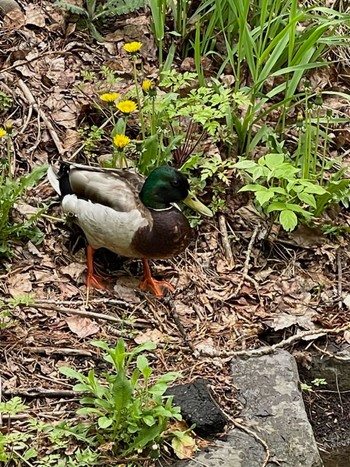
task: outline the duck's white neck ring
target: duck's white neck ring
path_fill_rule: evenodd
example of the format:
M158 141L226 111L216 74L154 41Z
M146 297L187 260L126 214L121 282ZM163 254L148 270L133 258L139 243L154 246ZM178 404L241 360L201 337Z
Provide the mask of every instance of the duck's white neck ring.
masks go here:
M164 208L158 209L149 207L148 209L152 211L155 211L160 212L170 210L174 207L181 211L180 207L175 203L169 203L171 204L168 208Z

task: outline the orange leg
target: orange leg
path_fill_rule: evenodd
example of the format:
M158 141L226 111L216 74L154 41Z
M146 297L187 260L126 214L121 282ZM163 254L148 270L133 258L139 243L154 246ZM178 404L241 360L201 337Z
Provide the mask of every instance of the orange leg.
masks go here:
M88 244L87 251L87 263L88 269L86 283L88 290L92 287L100 289L105 289L105 286L100 282L100 278L94 275L93 266L93 259L95 251L95 249L89 245Z
M176 290L169 282L165 281L158 281L152 277L151 270L147 259L142 259L144 270L144 277L140 284L140 288L143 290L151 289L155 294L156 296L161 297L164 295L162 289L163 287L167 288L173 292Z

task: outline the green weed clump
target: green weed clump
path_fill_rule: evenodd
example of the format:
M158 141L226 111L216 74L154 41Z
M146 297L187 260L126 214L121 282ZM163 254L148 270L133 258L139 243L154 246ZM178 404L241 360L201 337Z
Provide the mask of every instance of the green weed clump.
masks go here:
M47 170L47 166L35 167L29 174L14 178L12 172L11 147L11 138L9 129L5 130L0 127L0 146L5 139L5 150L6 156L0 160L1 167L0 184L0 256L11 256L11 241L25 238L29 239L35 243L39 243L43 238L43 234L36 225L37 221L45 209L40 210L21 223L14 221L11 214L15 204L23 197L27 190L35 185L45 174Z
M172 406L172 396L163 395L169 386L180 374L173 372L164 374L157 379L152 378L152 372L147 357L141 353L155 349L155 344L149 342L127 351L123 340L119 339L117 344L113 349L100 340L92 344L104 351L104 359L110 368L98 378L93 369L86 375L67 367L60 367L61 373L79 382L73 387L80 399L80 407L76 412L78 421L65 420L52 425L36 419L30 420L27 429L21 431L14 429L0 434L0 462L11 462L15 465L28 465L42 467L58 465L64 467L83 467L114 464L114 462L125 460L125 464L136 467L143 464L144 459L155 459L161 456L167 443L166 453L170 453L170 445L179 458L184 458L195 449L194 439L190 435L190 430L183 429L178 423L182 419L179 407ZM15 415L29 409L16 397L0 405L1 414Z
M105 446L110 456L121 457L138 455L159 458L161 446L166 439L177 438L171 430L168 433L170 419L181 420L180 407L172 407L172 396L163 396L169 384L179 377L179 373L171 372L160 376L156 381L151 383L151 376L153 372L146 356L140 354L145 351L154 350L156 346L152 343L145 343L128 352L122 339L119 339L115 348L110 348L105 342L97 341L92 344L105 351L104 360L112 367L110 372L104 373L100 378L96 377L94 370L90 370L87 376L68 367L60 368L61 373L79 382L73 387L75 391L86 393L79 401L83 407L77 410L77 414L85 417L88 420L74 427L69 423L62 424L58 429L71 434L79 439L82 432L90 445ZM137 365L129 376L130 366L134 360Z

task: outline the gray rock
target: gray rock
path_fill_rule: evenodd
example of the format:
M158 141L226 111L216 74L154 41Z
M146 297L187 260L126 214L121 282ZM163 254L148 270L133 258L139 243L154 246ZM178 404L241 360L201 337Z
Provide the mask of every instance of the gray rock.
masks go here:
M270 355L245 359L236 357L232 362L232 372L235 385L240 389L239 399L243 407L239 417L244 420L240 423L253 431L268 444L270 454L270 460L267 467L275 467L279 465L283 467L321 467L323 464L319 454L312 430L306 415L303 402L299 388L299 381L296 363L294 359L288 352L282 350ZM264 448L254 437L238 429L233 429L229 433L226 441L217 441L216 446L199 453L193 461L177 463L176 466L197 467L199 465L211 467L261 467L266 455Z

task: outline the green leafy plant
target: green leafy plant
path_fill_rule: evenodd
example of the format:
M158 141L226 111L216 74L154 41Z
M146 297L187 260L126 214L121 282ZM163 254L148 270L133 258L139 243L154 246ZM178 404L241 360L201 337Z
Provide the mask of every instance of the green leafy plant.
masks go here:
M0 329L4 329L12 327L16 325L17 321L12 318L13 309L20 304L28 306L35 301L32 295L20 295L6 301L0 300Z
M93 152L97 149L99 144L102 140L104 133L104 129L95 125L90 126L86 125L81 128L77 129L79 134L84 140L84 149L87 156L91 156Z
M145 0L106 0L98 2L95 0L86 0L83 7L67 2L58 0L55 3L57 7L65 9L76 15L81 19L83 26L89 30L93 38L100 42L104 41L103 37L96 28L96 23L99 21L109 17L127 14L137 10L145 6Z
M235 167L244 171L248 175L252 182L260 182L258 183L249 183L240 189L240 191L253 191L258 205L268 214L272 213L274 214L278 213L278 219L283 228L288 231L292 230L298 225L298 216L308 221L312 218L312 213L316 211L318 206L319 197L327 193L326 189L308 179L303 179L299 177L300 171L294 164L287 160L285 155L281 154L268 154L257 161L243 160L235 164Z
M11 109L13 101L12 97L8 96L6 93L0 91L0 112L2 113L6 113Z
M10 244L12 240L27 238L35 243L39 243L43 238L43 234L36 225L37 221L46 208L40 209L37 212L21 223L16 222L12 220L11 213L14 206L23 196L27 190L34 185L43 177L47 170L47 166L36 167L28 174L18 178L12 178L12 176L5 176L7 164L3 164L2 174L0 180L0 255L5 255L7 256L11 254L11 249Z
M31 434L27 432L16 430L12 430L7 432L0 431L0 462L3 465L9 465L9 463L16 466L27 464L30 459L36 456L37 452L36 449L30 446L31 442ZM14 416L28 408L21 400L19 397L15 397L6 402L0 402L0 413L4 415L8 415L9 417Z
M323 378L315 378L312 382L311 380L311 384L303 383L301 383L301 389L304 391L310 392L314 392L314 387L318 388L324 385L327 385L327 383L325 379Z
M141 353L155 349L155 344L151 343L143 344L127 352L123 339L119 339L115 348L110 348L106 343L99 341L92 343L105 352L103 359L111 366L111 371L103 374L98 378L92 369L86 376L69 367L61 367L60 371L65 375L78 381L74 387L76 391L86 393L79 401L83 407L77 410L77 414L86 417L87 421L75 426L66 423L59 425L57 429L88 442L90 447L101 445L108 446L108 452L113 456L132 456L140 454L158 458L160 451L160 447L165 439L174 438L168 424L171 419L181 420L180 409L172 406L172 396L163 396L167 388L180 374L172 372L162 375L155 381L151 381L152 371L147 358ZM134 362L136 366L131 373L130 368Z

